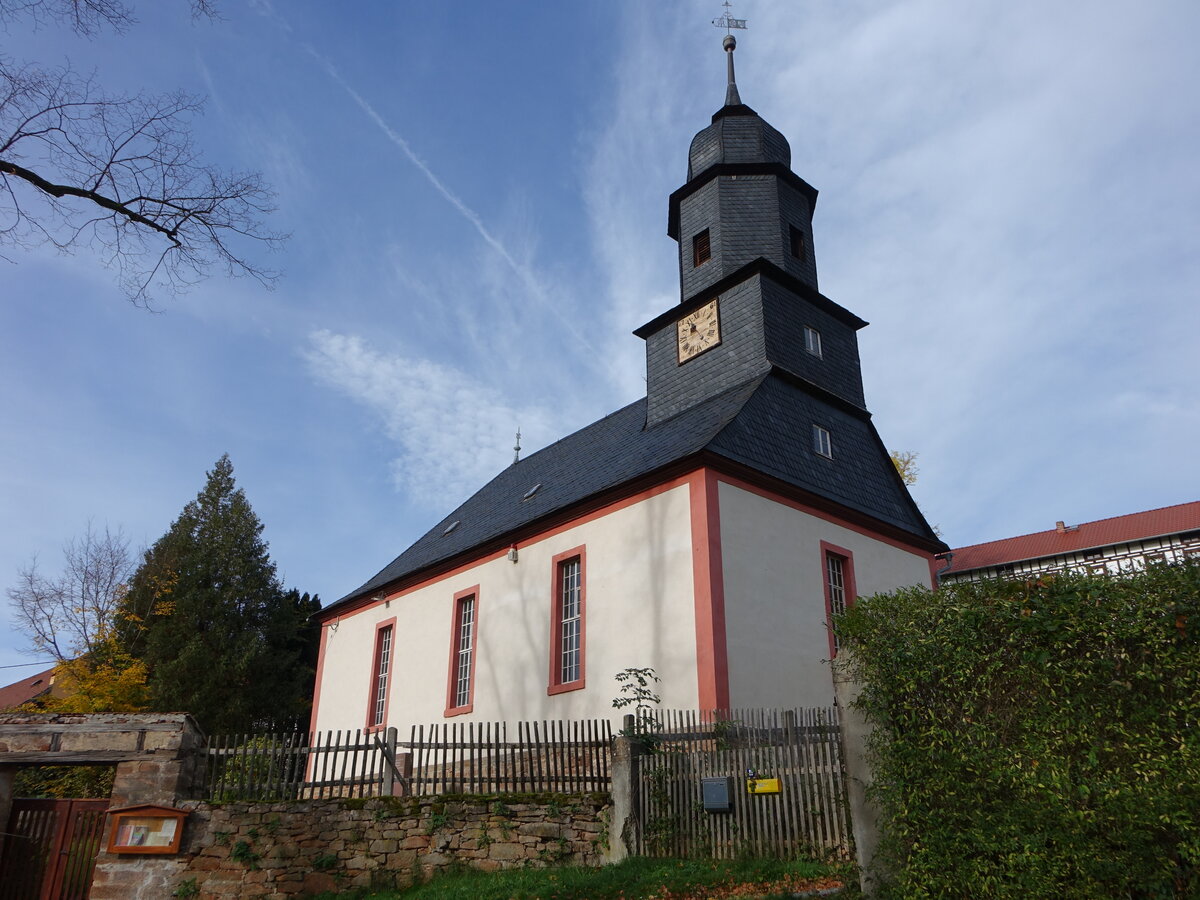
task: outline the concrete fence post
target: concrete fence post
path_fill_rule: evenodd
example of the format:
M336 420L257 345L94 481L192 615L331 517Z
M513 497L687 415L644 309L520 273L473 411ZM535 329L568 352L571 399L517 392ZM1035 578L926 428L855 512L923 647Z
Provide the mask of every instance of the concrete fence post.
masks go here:
M639 785L639 761L643 751L641 743L634 736L634 715L625 715L623 731L613 739L611 759L611 790L612 802L608 846L602 860L605 864L620 862L630 855L636 844L637 812Z
M867 791L874 780L866 753L867 743L873 727L853 705L864 685L855 679L851 651L840 647L838 656L833 662L833 675L836 703L839 711L842 748L846 771L846 790L862 892L867 898L875 896L881 874L877 855L880 838L879 809L867 798Z

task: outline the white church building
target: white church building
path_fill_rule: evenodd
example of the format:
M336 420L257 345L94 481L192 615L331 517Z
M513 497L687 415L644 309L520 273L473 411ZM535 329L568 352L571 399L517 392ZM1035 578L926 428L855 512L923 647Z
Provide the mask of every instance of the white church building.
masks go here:
M811 222L818 192L791 170L788 140L741 100L733 76L733 38L726 36L729 79L725 103L691 142L686 182L669 197L668 233L679 245L680 301L634 331L646 344L647 396L509 466L360 587L321 611L320 658L312 722L313 730L401 727L460 717L482 721L616 717L614 675L628 667L651 667L658 673L663 707L712 710L754 706L828 705L834 696L829 661L836 653L827 618L860 595L934 581L935 555L946 550L906 491L865 406L856 333L867 323L819 292Z

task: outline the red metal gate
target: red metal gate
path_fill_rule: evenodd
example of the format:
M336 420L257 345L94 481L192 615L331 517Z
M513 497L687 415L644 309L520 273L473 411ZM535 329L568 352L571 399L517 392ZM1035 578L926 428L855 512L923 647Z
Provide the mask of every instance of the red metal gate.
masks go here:
M0 863L0 900L84 900L89 893L96 856L100 847L109 800L15 799L4 839L3 859Z

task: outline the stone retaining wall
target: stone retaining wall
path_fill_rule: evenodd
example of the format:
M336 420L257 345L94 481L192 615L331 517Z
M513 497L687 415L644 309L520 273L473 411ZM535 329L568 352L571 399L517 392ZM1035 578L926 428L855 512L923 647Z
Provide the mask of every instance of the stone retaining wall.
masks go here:
M177 857L109 856L97 870L93 896L148 897L194 896L200 900L233 897L281 898L350 888L405 886L455 864L483 870L555 864L598 865L607 847L610 800L607 794L545 794L305 801L281 803L178 804L190 810L181 854Z

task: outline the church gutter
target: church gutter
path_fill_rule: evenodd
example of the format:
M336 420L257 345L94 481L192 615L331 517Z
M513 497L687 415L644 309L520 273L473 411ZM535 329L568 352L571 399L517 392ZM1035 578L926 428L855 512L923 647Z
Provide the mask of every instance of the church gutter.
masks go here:
M949 547L939 540L929 540L794 486L780 479L708 450L702 450L623 484L598 493L522 526L389 582L340 599L312 616L321 623L360 611L385 597L392 597L482 562L493 556L503 556L509 548L578 523L581 518L648 493L669 490L682 484L697 471L708 469L721 476L728 483L796 506L842 526L871 535L901 549L929 555L946 551Z

